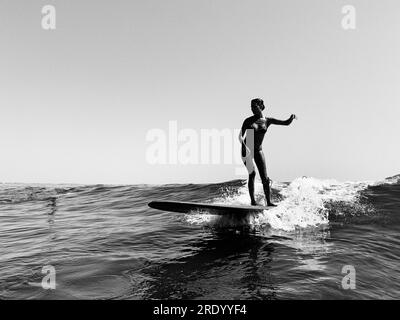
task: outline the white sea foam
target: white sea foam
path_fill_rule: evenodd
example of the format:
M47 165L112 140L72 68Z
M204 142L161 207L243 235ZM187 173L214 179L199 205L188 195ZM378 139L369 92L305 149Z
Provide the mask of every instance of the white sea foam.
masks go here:
M282 188L279 193L284 197L277 207L271 209L256 217L253 223L257 225L268 225L276 229L280 229L288 231L293 230L299 227L302 228L317 226L329 223L328 216L328 211L326 207L326 203L334 201L338 201L352 203L358 200L359 191L365 188L369 184L357 182L346 182L342 183L335 180L320 180L313 178L303 177L296 179L287 186Z
M280 195L283 199L279 202L277 207L266 210L260 214L248 216L245 220L238 223L247 223L255 227L268 227L279 230L290 231L300 228L314 227L329 224L327 203L334 202L348 203L352 204L358 202L359 192L368 186L371 182L339 182L333 179L327 180L321 180L309 177L302 177L296 179L289 184L275 183L272 186L274 190L278 190ZM246 184L235 190L227 190L221 197L214 199L213 203L226 204L236 204L249 205L249 196ZM234 221L230 218L220 217L202 213L195 213L186 216L186 220L190 223L199 224L207 224L228 226L237 224L239 221ZM261 183L256 183L255 191L257 199L263 199L263 189Z
M400 183L400 175L396 175L396 176L389 177L383 180L380 180L370 184L374 185L385 185L383 184L391 185Z

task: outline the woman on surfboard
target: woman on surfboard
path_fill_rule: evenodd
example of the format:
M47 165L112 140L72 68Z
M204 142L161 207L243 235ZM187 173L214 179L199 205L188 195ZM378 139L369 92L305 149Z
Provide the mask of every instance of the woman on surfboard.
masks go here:
M293 113L287 120L279 120L272 118L268 118L262 114L265 107L262 99L256 98L251 101L251 109L254 115L244 120L239 137L240 142L242 146L241 151L242 159L249 173L248 187L252 205L258 205L255 200L254 195L254 183L256 174L254 161L258 169L262 182L266 200L268 206L276 206L271 202L270 195L270 180L267 174L265 159L262 149L262 144L266 131L271 124L289 126L296 117Z

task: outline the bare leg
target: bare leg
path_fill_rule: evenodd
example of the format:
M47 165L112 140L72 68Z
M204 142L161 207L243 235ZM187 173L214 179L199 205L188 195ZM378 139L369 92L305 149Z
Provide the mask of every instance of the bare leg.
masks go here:
M253 158L250 156L244 157L242 151L242 158L247 170L249 173L248 184L248 188L251 201L251 205L258 205L256 201L255 200L254 193L254 189L256 173Z
M255 155L254 159L260 174L263 186L267 206L277 206L271 202L270 180L267 175L265 160L264 154L263 154L262 150L259 150Z
M254 191L254 186L256 173L254 170L250 175L249 173L248 187L251 201L251 205L257 205L256 200L255 202Z
M270 196L271 192L270 185L270 180L268 177L266 183L263 183L263 187L267 204L267 206L277 206L271 202Z

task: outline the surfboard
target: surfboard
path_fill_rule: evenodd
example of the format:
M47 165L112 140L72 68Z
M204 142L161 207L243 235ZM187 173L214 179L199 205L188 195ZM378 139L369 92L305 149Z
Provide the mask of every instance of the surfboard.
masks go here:
M245 215L251 213L258 213L271 208L272 207L258 206L251 206L233 205L215 204L201 203L189 202L167 201L153 201L147 204L152 208L164 211L183 213L187 213L199 211L217 215L227 215L231 214L238 215Z

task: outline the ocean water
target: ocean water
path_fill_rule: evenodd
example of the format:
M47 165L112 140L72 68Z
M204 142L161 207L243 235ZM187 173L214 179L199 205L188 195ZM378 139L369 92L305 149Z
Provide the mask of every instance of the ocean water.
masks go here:
M0 299L345 299L400 299L400 175L380 181L344 182L303 177L290 182L273 184L273 199L280 205L270 210L240 219L214 216L204 213L182 214L158 211L148 207L147 203L153 200L167 200L238 204L249 204L246 181L238 180L217 184L123 185L44 185L0 184ZM55 267L55 290L43 290L41 283L46 274L41 272L45 266ZM344 289L342 282L347 273L342 273L344 266L354 266L354 289ZM257 197L262 200L262 185L256 184Z

